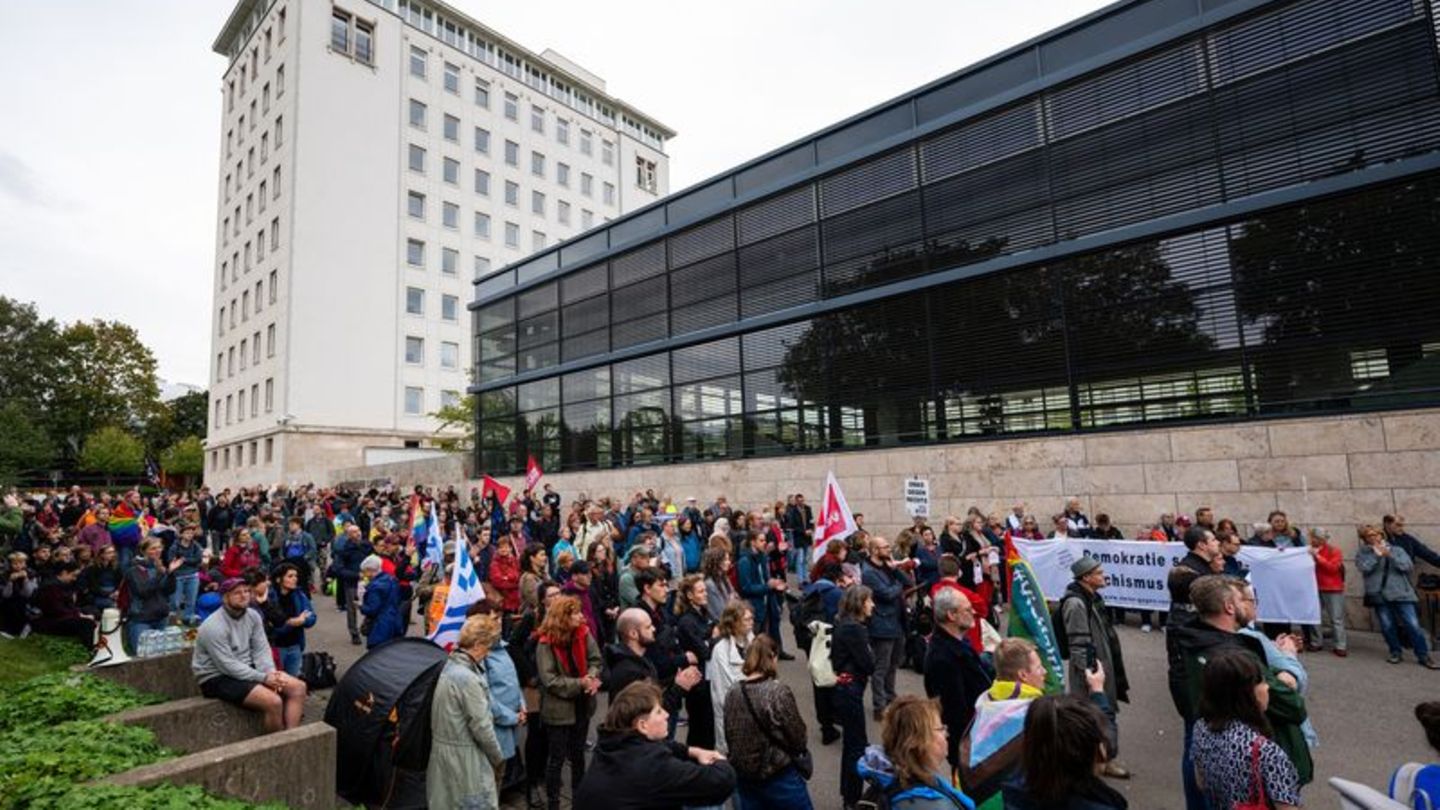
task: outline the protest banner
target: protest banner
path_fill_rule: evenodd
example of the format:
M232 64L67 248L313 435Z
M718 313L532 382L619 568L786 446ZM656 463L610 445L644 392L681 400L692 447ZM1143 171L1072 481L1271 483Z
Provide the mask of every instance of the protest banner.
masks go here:
M1101 561L1108 582L1101 595L1110 607L1147 610L1168 610L1170 603L1167 581L1170 569L1186 555L1184 544L1147 541L1115 541L1072 539L1032 541L1015 538L1014 547L1028 561L1047 600L1058 600L1071 580L1070 565L1082 555ZM1256 592L1259 621L1316 624L1321 620L1313 560L1305 549L1273 549L1247 546L1241 549L1239 557L1250 569L1249 579Z

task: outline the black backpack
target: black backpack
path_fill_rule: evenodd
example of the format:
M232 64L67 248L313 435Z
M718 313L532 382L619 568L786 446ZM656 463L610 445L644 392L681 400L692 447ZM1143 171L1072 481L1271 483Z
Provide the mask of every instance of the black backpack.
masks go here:
M311 692L334 687L337 682L336 669L336 663L331 655L323 651L305 652L302 657L301 678Z
M816 621L827 622L824 607L824 591L817 590L801 598L801 602L790 610L790 616L797 646L808 654L814 636L809 629L810 622Z

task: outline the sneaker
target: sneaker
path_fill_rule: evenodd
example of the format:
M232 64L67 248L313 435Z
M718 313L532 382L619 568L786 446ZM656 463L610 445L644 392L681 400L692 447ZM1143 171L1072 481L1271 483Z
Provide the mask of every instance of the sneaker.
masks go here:
M1427 656L1418 662L1427 669L1436 670L1440 670L1440 663L1435 662L1431 657Z
M1332 651L1335 656L1343 658L1348 656L1348 650L1341 648L1337 648Z
M362 642L360 635L351 635L351 641L352 645L360 645Z
M1142 624L1140 628L1143 633L1151 633L1153 629L1151 624L1146 623Z
M795 655L784 651L779 651L778 656L779 660L786 661L795 661Z
M1401 655L1397 653L1389 655L1386 660L1388 664L1397 664L1401 663L1402 659Z
M832 744L841 738L841 733L837 730L833 728L822 728L821 733L821 739L822 745L828 745Z

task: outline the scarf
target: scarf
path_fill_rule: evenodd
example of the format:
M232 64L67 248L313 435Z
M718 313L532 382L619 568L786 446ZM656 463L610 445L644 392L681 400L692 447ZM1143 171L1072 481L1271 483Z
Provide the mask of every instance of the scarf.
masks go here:
M582 625L576 629L568 643L546 636L539 640L550 645L555 655L562 673L569 677L584 679L587 675L587 653L588 625Z

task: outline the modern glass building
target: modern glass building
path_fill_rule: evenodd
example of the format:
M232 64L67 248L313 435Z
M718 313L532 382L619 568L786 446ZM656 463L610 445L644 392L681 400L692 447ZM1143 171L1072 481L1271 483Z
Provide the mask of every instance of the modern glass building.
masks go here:
M1255 420L1269 416L1417 407L1440 403L1440 56L1436 0L1135 0L1114 5L479 280L473 313L478 469L498 474L520 471L531 454L553 471L977 440L1009 435L1105 431L1179 422Z

